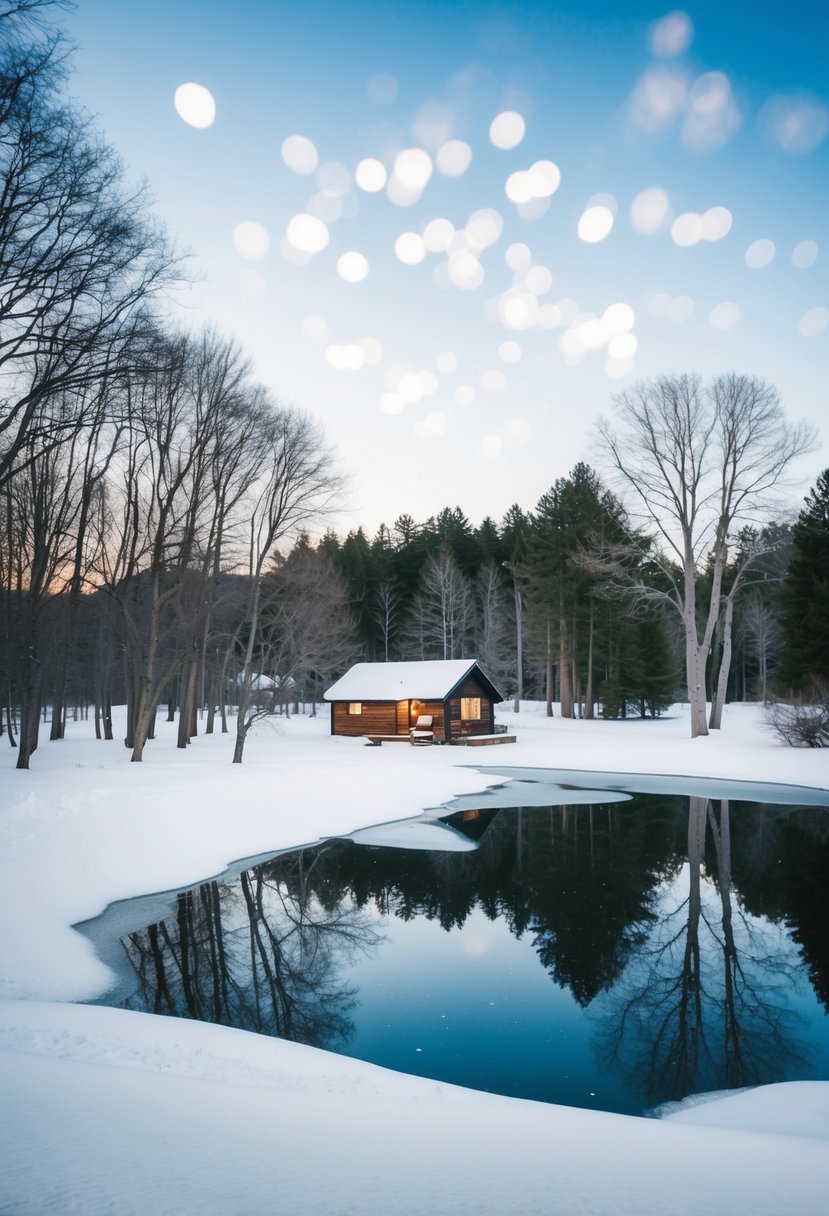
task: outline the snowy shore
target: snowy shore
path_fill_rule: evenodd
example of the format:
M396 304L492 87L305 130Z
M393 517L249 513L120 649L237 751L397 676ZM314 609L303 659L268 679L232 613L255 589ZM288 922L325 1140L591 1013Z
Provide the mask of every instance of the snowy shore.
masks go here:
M18 773L4 739L0 767L0 1085L5 1096L0 1134L0 1213L359 1213L702 1213L715 1197L729 1213L822 1214L829 1189L829 1082L771 1086L698 1105L661 1121L634 1119L485 1095L390 1072L324 1052L225 1028L77 1004L107 990L113 976L72 924L96 916L112 901L178 887L218 874L233 861L421 813L493 783L472 766L558 768L763 781L829 790L829 753L786 749L765 729L755 706L731 706L719 734L692 742L682 707L656 722L566 722L535 712L497 714L519 741L496 749L365 747L361 741L329 737L327 716L266 721L249 742L243 766L232 766L229 736L200 737L182 754L166 724L138 767L120 743L96 743L86 724L70 725L66 742L40 745L29 773Z

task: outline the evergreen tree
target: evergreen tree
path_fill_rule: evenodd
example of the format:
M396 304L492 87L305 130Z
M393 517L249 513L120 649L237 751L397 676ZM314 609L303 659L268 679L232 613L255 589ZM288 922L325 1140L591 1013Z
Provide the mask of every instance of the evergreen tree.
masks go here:
M800 513L792 535L792 557L782 595L783 613L782 625L785 650L780 675L783 684L796 689L805 689L814 677L829 678L829 468L821 474L805 500L806 506Z

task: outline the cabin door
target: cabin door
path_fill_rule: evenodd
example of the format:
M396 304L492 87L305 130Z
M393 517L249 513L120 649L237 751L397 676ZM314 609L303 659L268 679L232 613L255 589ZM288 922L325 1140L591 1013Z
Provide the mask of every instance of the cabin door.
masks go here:
M401 734L408 734L410 723L410 702L407 700L397 701L396 722L396 733Z

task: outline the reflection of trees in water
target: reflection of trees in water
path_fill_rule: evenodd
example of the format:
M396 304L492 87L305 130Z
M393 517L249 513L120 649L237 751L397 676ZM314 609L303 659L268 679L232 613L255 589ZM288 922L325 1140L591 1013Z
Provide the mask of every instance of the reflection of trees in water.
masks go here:
M445 930L460 928L477 908L491 920L503 919L516 938L530 932L542 963L559 985L570 988L583 1006L617 977L630 950L652 918L653 890L680 865L675 849L676 819L684 800L678 798L650 799L646 809L629 804L558 806L553 808L460 813L449 822L478 840L475 852L447 853L372 848L336 841L321 859L314 878L316 893L328 907L348 898L409 922L419 916L438 921Z
M569 989L579 1004L585 1006L615 982L632 950L643 941L654 918L654 890L678 865L672 849L672 830L677 808L675 799L653 800L646 816L625 807L552 807L543 818L533 819L523 855L532 911L528 926L542 964L561 987Z
M827 875L829 871L829 811L775 806L756 806L750 815L737 816L734 823L734 879L743 906L751 913L785 923L790 927L793 940L799 944L815 994L829 1013L829 934L827 930Z
M791 809L652 795L624 803L461 813L450 822L478 842L475 852L445 853L368 847L344 840L282 856L230 883L209 884L179 897L174 918L129 938L128 949L140 978L143 1008L226 1023L324 1046L348 1039L356 993L342 979L348 960L380 940L372 926L377 913L407 920L425 916L449 930L462 926L475 910L504 921L517 938L529 933L543 968L602 1024L599 1049L649 1104L695 1091L752 1084L786 1074L795 1057L792 1017L784 1008L798 962L795 943L801 943L817 992L827 993L826 871L829 866L829 815Z
M330 1046L350 1039L355 991L342 982L342 971L357 953L368 951L381 940L367 915L349 903L324 907L313 891L309 873L323 851L301 851L281 860L278 867L262 867L243 873L237 882L208 883L178 896L175 917L130 936L124 943L139 980L139 998L126 1002L157 1012L231 1025L318 1046Z
M799 1058L795 1033L796 1016L788 1006L788 993L798 970L797 953L782 927L750 917L737 905L732 888L731 818L728 800L720 803L719 818L710 800L694 797L689 800L687 896L665 913L633 955L623 977L597 1013L604 1025L598 1041L605 1060L620 1069L648 1104L678 1098L690 1093L765 1083L782 1077ZM706 828L710 829L716 865L705 868Z

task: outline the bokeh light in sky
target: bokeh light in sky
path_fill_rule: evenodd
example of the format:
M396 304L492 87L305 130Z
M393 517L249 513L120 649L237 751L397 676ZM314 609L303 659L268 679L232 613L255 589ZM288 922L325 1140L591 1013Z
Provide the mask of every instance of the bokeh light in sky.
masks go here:
M202 129L210 127L215 120L216 112L215 101L210 91L204 86L194 82L189 82L179 85L176 89L174 95L174 105L179 116L189 125L195 128Z
M767 8L703 0L686 10L642 1L474 6L457 0L430 7L403 2L380 11L365 1L310 0L300 10L240 0L232 7L210 0L146 0L139 10L124 0L84 0L64 21L78 49L71 88L99 121L136 181L145 176L172 236L191 253L194 279L180 324L213 323L239 340L276 397L318 417L353 482L339 530L361 523L370 530L406 511L419 520L456 501L474 522L519 503L527 509L580 459L592 461L590 426L637 379L678 371L749 373L774 381L791 416L825 425L829 379L829 142L829 7L799 3ZM807 484L827 463L826 448L801 466Z

